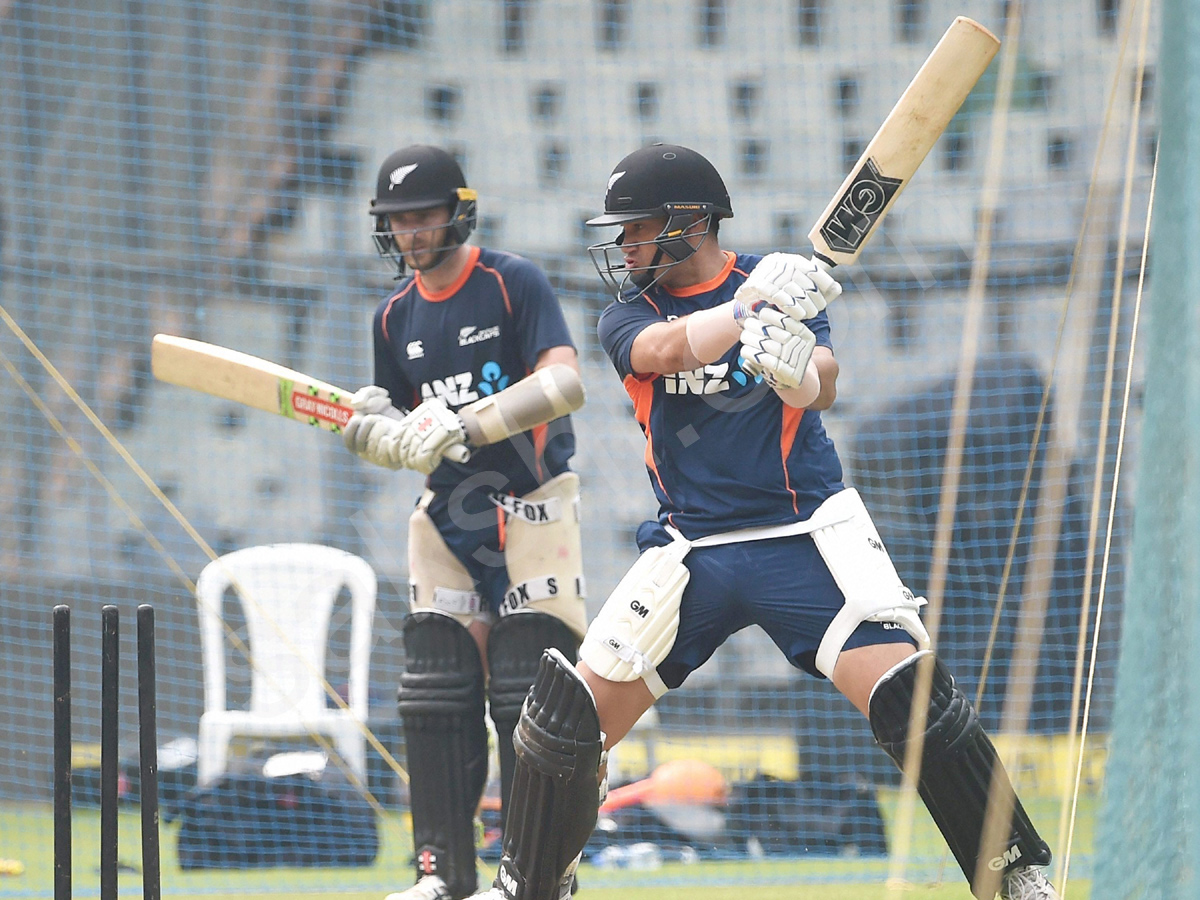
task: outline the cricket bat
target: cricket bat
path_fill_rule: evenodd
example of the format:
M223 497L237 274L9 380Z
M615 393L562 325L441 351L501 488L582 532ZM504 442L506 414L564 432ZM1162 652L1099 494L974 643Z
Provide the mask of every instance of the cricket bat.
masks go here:
M289 418L330 432L341 433L354 413L351 402L354 393L259 357L213 344L160 333L153 338L151 357L153 375L159 380ZM581 408L585 396L577 374L566 365L556 364L538 370L502 393L510 401L502 405L493 398L484 398L457 410L468 440L476 447L484 446ZM458 462L466 462L471 453L466 446L457 445L446 455ZM401 418L406 410L394 409L384 414Z
M810 232L815 259L831 266L853 263L867 242L999 50L1000 42L989 30L968 17L957 17L926 59Z
M350 401L354 391L347 391L310 376L249 354L200 341L158 333L153 339L151 356L152 372L157 379L289 418L332 432L341 432L353 414Z

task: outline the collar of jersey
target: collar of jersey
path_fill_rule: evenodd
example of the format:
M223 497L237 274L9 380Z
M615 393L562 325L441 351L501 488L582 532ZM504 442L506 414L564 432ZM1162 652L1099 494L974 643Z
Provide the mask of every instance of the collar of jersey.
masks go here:
M414 281L421 298L431 302L441 302L447 300L463 287L470 276L479 258L480 250L479 246L470 246L469 251L469 256L461 272L454 282L441 291L430 291L423 282L420 272L415 273Z
M694 296L711 291L721 285L731 272L736 261L736 255L730 251L724 251L727 260L719 273L707 281L676 290L663 286L664 291L672 296L683 298Z

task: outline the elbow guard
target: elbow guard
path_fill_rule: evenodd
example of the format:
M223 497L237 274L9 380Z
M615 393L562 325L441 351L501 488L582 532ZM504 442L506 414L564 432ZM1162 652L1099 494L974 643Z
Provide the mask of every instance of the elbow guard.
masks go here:
M584 404L584 392L578 373L566 364L553 364L536 370L530 375L499 393L481 399L459 410L458 414L464 425L469 441L477 447L493 444L578 410Z

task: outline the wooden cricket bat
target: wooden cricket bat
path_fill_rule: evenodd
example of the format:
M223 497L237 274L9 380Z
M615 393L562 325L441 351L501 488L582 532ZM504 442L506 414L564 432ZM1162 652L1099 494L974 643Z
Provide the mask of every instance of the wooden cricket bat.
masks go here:
M353 393L264 359L209 343L159 333L153 338L151 359L153 375L158 379L289 418L332 432L341 432L353 413L349 403Z
M809 234L816 259L831 265L854 263L866 243L997 53L1001 43L989 30L971 19L957 16L909 84Z
M296 420L330 432L341 433L354 413L351 402L354 393L259 357L205 342L160 333L153 338L151 358L153 375L160 380ZM551 365L511 387L504 393L515 401L502 410L496 405L479 401L457 410L469 443L482 447L539 423L571 412L583 405L584 392L576 374L563 364ZM466 462L470 454L465 445L446 453L453 461ZM546 378L556 386L555 399L542 397ZM552 375L555 369L564 370L570 377L565 383ZM554 407L553 415L538 419L548 404ZM399 418L407 411L398 408L384 414Z

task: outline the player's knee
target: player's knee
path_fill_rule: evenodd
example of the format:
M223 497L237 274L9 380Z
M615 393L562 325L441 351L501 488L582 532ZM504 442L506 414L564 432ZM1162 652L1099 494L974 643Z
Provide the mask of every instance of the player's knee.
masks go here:
M604 737L604 749L609 750L624 738L647 710L654 705L656 698L644 678L626 682L617 682L598 675L581 659L576 668L591 691L596 704L598 716Z
M500 720L515 722L520 713L521 707L538 674L540 657L545 649L557 648L569 662L576 659L579 641L572 628L556 617L533 611L521 611L501 618L491 629L488 638L488 656L490 663L488 697L493 719L499 724Z
M474 638L454 617L435 610L420 610L409 615L402 627L407 666L401 676L398 696L400 716L409 717L454 712L478 715L482 722L484 699L484 680L482 660Z
M930 651L922 651L908 656L885 672L872 689L868 704L870 724L876 739L893 757L901 756L906 742L920 665L923 658L932 657L932 673L926 718L924 756L927 760L948 749L966 733L979 727L973 705L958 686L945 663Z

